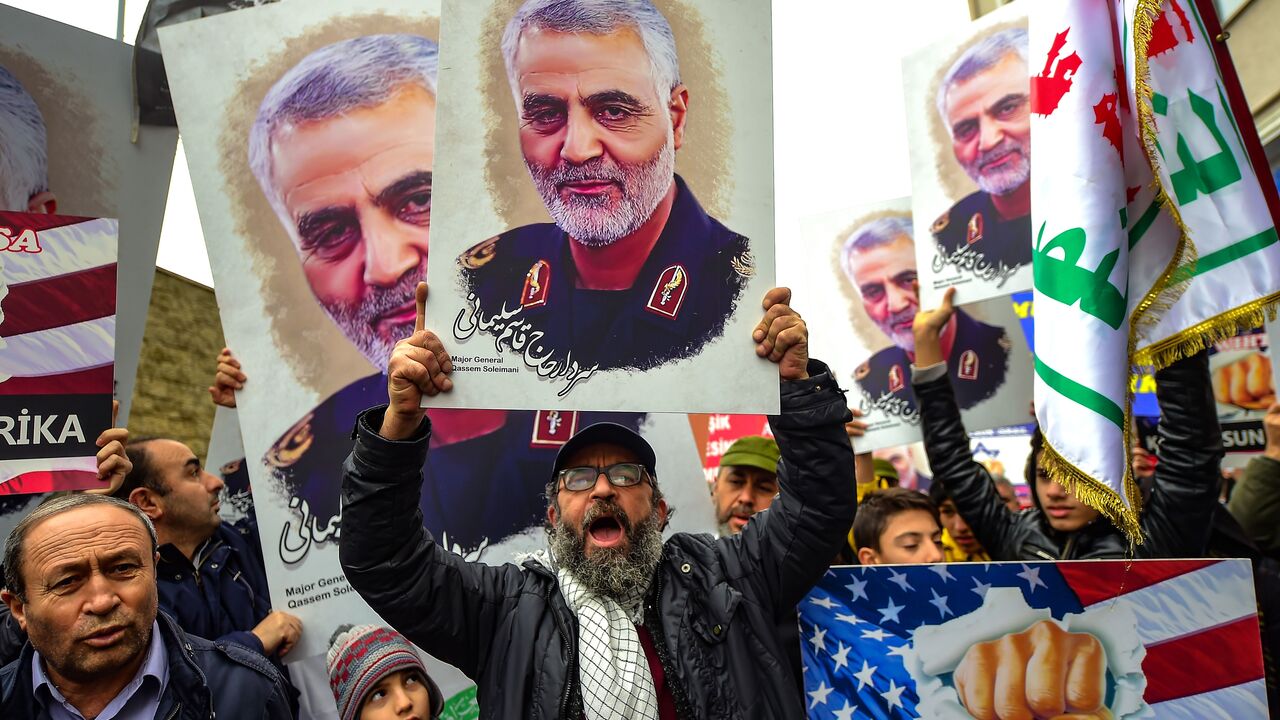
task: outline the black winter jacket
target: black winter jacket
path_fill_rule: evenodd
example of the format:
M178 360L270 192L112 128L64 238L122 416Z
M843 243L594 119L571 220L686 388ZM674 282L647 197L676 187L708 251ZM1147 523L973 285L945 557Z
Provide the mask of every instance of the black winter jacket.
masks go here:
M1223 455L1220 429L1208 373L1207 353L1201 352L1156 372L1157 396L1161 409L1159 458L1153 488L1139 518L1144 542L1131 550L1137 558L1199 557L1205 555L1220 479L1219 465ZM1102 517L1072 534L1053 530L1038 505L1019 514L1007 510L985 468L972 459L969 441L947 376L914 385L924 429L924 443L936 484L940 482L993 561L1119 558L1129 557L1131 547L1121 531Z
M157 620L169 659L169 679L158 706L157 720L212 720L216 717L240 720L288 720L293 717L281 675L264 657L235 643L212 642L184 633L170 617L159 611ZM34 650L28 641L17 660L0 669L0 719L48 720L49 716L34 696L31 667Z
M782 415L769 419L781 450L779 475L781 494L768 511L757 514L740 535L729 538L677 533L665 542L663 557L646 599L644 624L653 637L680 716L688 720L731 718L804 718L804 703L777 629L780 619L789 614L825 571L849 529L856 507L853 454L842 424L850 418L843 395L825 366L812 360L809 379L782 384ZM534 561L497 567L467 562L439 546L421 524L418 498L430 431L428 420L410 440L391 442L377 435L385 407L364 412L357 421L355 449L344 464L341 564L353 587L390 624L432 655L459 668L477 683L481 719L575 720L581 716L576 619L560 594L555 575ZM545 477L516 479L531 491L544 485Z

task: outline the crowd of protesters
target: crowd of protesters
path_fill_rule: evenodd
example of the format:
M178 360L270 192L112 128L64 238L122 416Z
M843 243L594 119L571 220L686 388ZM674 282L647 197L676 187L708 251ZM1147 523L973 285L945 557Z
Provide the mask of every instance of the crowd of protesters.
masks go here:
M720 535L662 534L670 511L657 480L655 452L641 436L619 424L590 425L567 442L534 491L547 494L548 548L518 566L472 563L438 545L414 513L432 428L421 401L452 388L451 361L440 339L422 327L397 346L389 364L388 403L359 415L353 451L342 469L346 532L339 549L351 585L392 626L345 626L331 638L327 665L341 718L436 717L444 699L410 642L475 679L483 713L492 717L682 718L803 716L795 606L830 565L1182 557L1249 557L1255 564L1267 661L1274 660L1280 517L1280 405L1266 417L1267 451L1252 461L1224 504L1220 497L1222 448L1204 352L1158 371L1158 456L1140 449L1132 461L1144 493L1140 546L1044 472L1040 434L1033 434L1026 472L1032 507L1017 510L988 468L974 460L937 340L952 312L951 304L917 315L914 375L931 475L925 491L899 486L900 463L853 452L849 439L865 432L826 366L807 355L808 333L784 288L769 293L753 337L758 353L778 363L783 412L769 420L775 437L742 437L727 450L710 489ZM51 495L13 529L4 552L4 616L0 620L0 716L33 718L298 717L297 694L281 661L306 631L297 617L273 609L253 515L231 526L218 515L223 480L205 470L188 446L166 438L133 438L117 427L99 438L100 490ZM248 379L225 351L215 378L215 402Z

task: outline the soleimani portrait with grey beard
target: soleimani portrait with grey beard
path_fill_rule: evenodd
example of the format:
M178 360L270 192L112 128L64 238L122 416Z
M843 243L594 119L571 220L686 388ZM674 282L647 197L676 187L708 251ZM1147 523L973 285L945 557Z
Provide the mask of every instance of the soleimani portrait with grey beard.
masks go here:
M387 363L397 341L412 334L415 318L415 287L425 276L430 236L438 48L434 40L407 33L356 37L319 48L282 73L262 100L248 138L248 165L289 236L313 295L336 325L370 363L372 373L340 389L294 423L271 447L262 461L297 500L309 535L281 539L281 559L287 563L301 562L313 546L336 542L340 511L337 469L349 451L350 426L359 410L385 400ZM474 553L539 524L545 508L536 488L512 488L526 464L548 465L564 442L584 424L609 420L638 430L644 414L434 409L429 413L435 426L421 507L424 524L458 552ZM244 368L245 383L253 382L254 368ZM307 328L290 328L305 339Z
M894 344L877 352L855 369L854 378L862 395L872 406L899 417L916 418L916 402L911 384L911 367L915 360L914 319L919 309L916 262L911 217L904 215L892 215L859 223L842 235L839 258L843 277L851 285L867 316ZM1003 328L981 322L958 308L941 335L942 347L960 408L967 409L993 396L1004 384L1009 362L1010 340Z
M948 135L955 160L979 189L961 199L934 221L931 230L941 255L956 260L959 254L978 254L987 265L1011 270L1031 264L1032 240L1030 213L1030 88L1027 58L1028 40L1027 29L1014 27L980 38L964 51L944 75L936 96L937 111Z
M516 228L471 247L458 258L471 302L483 317L513 311L537 333L543 351L587 369L643 371L697 354L708 342L720 337L754 268L748 240L706 214L684 179L675 173L675 157L685 143L687 123L696 122L697 94L682 83L675 39L665 16L648 0L526 0L506 25L500 46L518 118L519 143L529 175L553 221Z

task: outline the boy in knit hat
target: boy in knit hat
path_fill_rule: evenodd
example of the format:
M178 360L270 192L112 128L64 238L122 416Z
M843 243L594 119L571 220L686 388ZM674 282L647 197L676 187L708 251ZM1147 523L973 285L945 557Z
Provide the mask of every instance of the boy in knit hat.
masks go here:
M398 720L402 719L433 720L439 717L443 707L443 697L438 687L428 674L414 647L399 633L389 628L372 625L343 625L334 633L326 659L331 688L335 697L340 720Z

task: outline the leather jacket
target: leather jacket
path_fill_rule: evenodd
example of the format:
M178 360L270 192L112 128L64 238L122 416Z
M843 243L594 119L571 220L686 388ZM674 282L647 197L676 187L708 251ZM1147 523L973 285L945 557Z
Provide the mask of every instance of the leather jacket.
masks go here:
M1032 487L1033 508L1015 514L1004 505L987 470L972 458L969 440L947 375L915 385L924 431L924 443L936 483L942 483L966 522L993 560L1057 560L1137 557L1144 558L1200 557L1205 554L1218 493L1223 446L1209 377L1207 352L1200 352L1156 372L1157 398L1161 408L1159 458L1151 494L1139 515L1143 543L1132 548L1122 532L1102 516L1079 530L1068 533L1054 531L1040 508L1037 492Z

